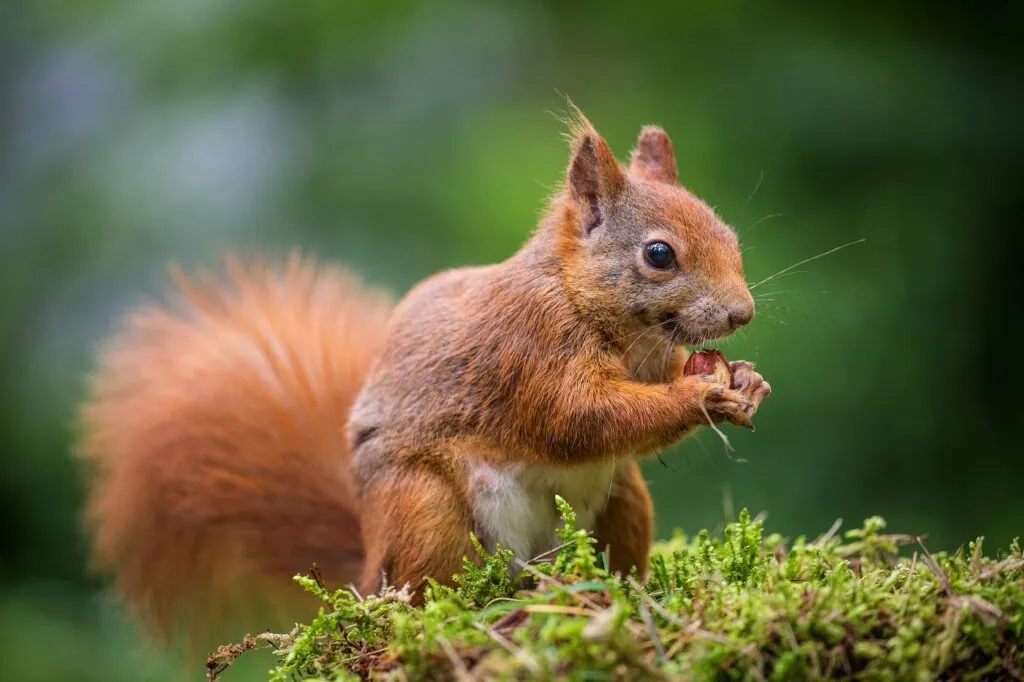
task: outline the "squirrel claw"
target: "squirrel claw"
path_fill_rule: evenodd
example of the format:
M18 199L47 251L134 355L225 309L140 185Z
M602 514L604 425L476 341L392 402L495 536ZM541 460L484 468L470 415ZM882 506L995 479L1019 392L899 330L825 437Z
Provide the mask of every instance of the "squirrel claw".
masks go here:
M733 413L730 417L730 422L737 426L739 426L754 431L755 427L752 418L754 411L754 407L748 403L744 403L738 412Z

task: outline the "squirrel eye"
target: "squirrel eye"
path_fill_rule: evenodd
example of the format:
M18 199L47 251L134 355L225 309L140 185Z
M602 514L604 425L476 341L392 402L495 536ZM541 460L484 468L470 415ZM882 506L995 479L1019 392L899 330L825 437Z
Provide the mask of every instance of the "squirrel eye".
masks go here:
M651 266L657 269L667 269L671 267L676 263L675 254L672 248L666 243L660 241L656 241L647 245L644 252L646 262Z

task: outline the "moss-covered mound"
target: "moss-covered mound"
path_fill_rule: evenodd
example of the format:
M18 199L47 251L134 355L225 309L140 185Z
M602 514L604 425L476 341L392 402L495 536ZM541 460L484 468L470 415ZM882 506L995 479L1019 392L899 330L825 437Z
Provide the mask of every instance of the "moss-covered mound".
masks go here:
M576 528L572 511L559 499L565 521L562 548L528 563L514 563L512 572L523 571L517 582L509 578L510 553L481 554L477 562L468 561L453 590L433 583L423 607L412 607L406 591L389 588L380 596L362 597L345 588L330 593L315 574L296 580L327 603L315 619L287 634L255 635L210 655L209 676L213 680L245 650L264 646L275 649L280 662L269 674L270 681L326 679L636 679L793 680L818 679L913 680L1024 680L1024 555L1018 542L994 558L984 557L981 539L954 554L930 553L917 537L883 534L885 522L869 518L861 529L845 532L845 541L833 531L811 542L801 537L788 544L778 535L763 536L762 525L745 512L716 539L704 531L692 539L681 535L655 547L648 584L609 575L590 535ZM519 580L532 586L516 590ZM909 545L900 557L898 545Z

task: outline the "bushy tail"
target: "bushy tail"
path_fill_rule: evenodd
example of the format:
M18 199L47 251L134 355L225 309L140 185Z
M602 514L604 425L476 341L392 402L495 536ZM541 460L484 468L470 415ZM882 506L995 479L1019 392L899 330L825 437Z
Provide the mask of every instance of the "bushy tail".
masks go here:
M117 588L136 617L155 634L167 637L182 623L194 637L262 606L295 603L279 597L301 593L290 578L317 563L326 579L337 586L358 579L363 553L345 435L346 418L383 335L391 303L365 289L346 272L294 255L280 267L226 257L226 276L174 273L173 306L146 306L127 315L119 332L104 349L81 414L83 431L77 454L89 464L90 486L87 516L96 568L114 575Z

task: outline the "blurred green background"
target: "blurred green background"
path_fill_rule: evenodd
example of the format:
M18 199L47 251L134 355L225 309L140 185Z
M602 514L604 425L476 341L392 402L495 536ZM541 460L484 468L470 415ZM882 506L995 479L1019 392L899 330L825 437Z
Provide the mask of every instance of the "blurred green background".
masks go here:
M567 160L558 113L570 95L623 158L643 123L662 123L674 138L682 180L739 229L751 282L844 242L866 240L757 289L772 292L747 335L725 346L729 357L754 359L775 388L752 435L731 430L733 459L710 432L644 466L658 507L658 534L715 526L740 506L767 513L769 528L790 535L820 533L840 516L849 526L878 513L897 531L927 533L930 547L952 549L981 533L999 547L1024 529L1024 470L1017 431L1024 415L1013 357L1020 282L1019 183L1013 173L1022 151L1017 35L1021 5L959 7L957 3L851 5L704 1L688 3L340 2L95 0L86 4L44 0L6 9L0 32L0 441L5 453L1 498L8 531L0 564L0 631L5 648L5 679L168 680L177 662L146 650L100 582L86 574L86 545L77 519L84 495L78 469L69 457L76 404L95 348L124 307L161 290L167 263L210 264L224 248L282 250L299 246L344 263L397 294L438 268L503 259L523 243Z

